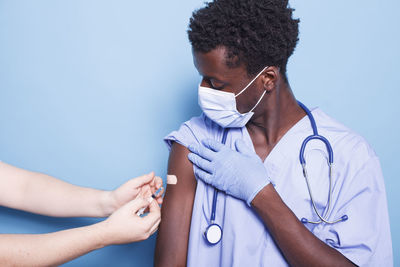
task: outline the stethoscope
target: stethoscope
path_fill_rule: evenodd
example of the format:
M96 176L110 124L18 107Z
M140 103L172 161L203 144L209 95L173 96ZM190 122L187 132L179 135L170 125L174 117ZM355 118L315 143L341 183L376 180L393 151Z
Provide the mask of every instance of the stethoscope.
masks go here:
M215 188L213 197L212 208L210 223L206 229L204 233L204 235L209 244L214 245L218 243L219 243L222 238L222 233L223 233L222 229L219 224L215 223L216 206L217 202L218 194L219 190ZM222 140L222 144L225 144L228 132L228 128L225 128L223 134Z
M331 221L327 220L331 205L332 185L332 178L333 156L333 151L330 142L324 137L318 134L318 132L315 120L309 109L305 105L298 101L298 103L300 106L306 113L310 121L313 130L313 134L307 137L303 142L300 151L299 159L302 166L303 171L303 175L305 179L307 186L310 198L314 211L320 219L317 221L311 221L303 217L300 222L304 223L319 224L323 222L327 224L334 224L341 221L346 221L349 217L346 215L344 215L338 219ZM327 149L328 155L329 177L329 183L328 202L326 207L325 218L320 214L317 209L314 201L311 188L309 183L308 174L306 168L306 162L304 157L304 153L307 143L312 140L319 140L325 143Z
M310 198L314 211L320 219L317 221L311 221L305 218L301 218L301 222L305 224L307 223L316 224L324 223L329 224L334 224L348 219L348 215L344 215L338 219L331 221L327 219L331 206L332 184L333 151L330 142L324 137L318 134L318 132L315 120L309 109L304 105L298 101L299 106L305 111L310 121L313 130L313 134L307 137L303 142L300 149L300 153L299 158L303 171L303 175L305 179L307 186ZM328 154L329 178L329 187L328 200L327 202L325 216L322 216L318 211L316 207L309 182L308 176L306 168L306 162L304 156L305 150L307 143L312 140L319 140L323 142L326 146ZM221 241L223 232L221 226L215 222L216 207L218 195L218 189L214 189L212 208L210 223L206 229L204 235L207 241L211 245L215 245ZM228 129L224 129L222 143L225 144L227 136Z

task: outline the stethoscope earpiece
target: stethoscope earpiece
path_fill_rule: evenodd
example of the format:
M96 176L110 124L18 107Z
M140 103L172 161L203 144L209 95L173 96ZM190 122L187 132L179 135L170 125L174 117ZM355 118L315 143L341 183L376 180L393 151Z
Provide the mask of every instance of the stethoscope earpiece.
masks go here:
M302 218L301 221L304 225L305 224L309 222L308 221L306 218Z
M319 224L323 222L327 224L334 224L338 222L343 222L348 220L348 216L346 215L344 215L338 219L334 221L327 221L326 219L318 221L310 221L307 219L303 217L301 220L302 223L305 224L309 223L312 224Z

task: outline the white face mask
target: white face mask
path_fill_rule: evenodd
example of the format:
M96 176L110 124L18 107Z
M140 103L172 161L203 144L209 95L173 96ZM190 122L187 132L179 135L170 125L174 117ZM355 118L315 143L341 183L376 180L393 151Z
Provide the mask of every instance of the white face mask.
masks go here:
M258 101L252 109L248 112L243 114L238 111L236 105L236 97L243 93L268 67L265 67L247 86L236 95L232 93L228 92L221 91L199 85L198 94L198 101L201 108L207 117L219 125L224 128L229 128L244 127L250 119L254 115L253 111L261 101L264 96L266 92L265 90Z

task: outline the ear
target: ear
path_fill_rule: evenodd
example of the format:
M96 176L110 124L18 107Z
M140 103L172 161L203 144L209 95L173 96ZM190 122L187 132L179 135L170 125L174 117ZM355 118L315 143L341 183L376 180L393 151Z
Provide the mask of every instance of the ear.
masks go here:
M272 66L270 67L268 67L262 74L262 81L264 88L267 92L267 93L271 93L276 87L278 80L280 76L280 72L278 67Z

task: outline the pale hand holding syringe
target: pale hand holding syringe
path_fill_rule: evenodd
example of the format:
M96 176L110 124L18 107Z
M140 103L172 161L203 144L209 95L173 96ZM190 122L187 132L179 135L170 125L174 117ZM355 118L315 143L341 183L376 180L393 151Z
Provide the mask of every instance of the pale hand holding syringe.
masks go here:
M148 196L148 195L152 192L148 191L144 194L140 194L135 198L137 198L141 197L146 199L149 203L149 205L150 205L152 201L156 199L161 195L162 195L164 189L165 188L161 187L155 193ZM135 214L139 216L140 216L144 214L145 210L149 207L143 207Z

